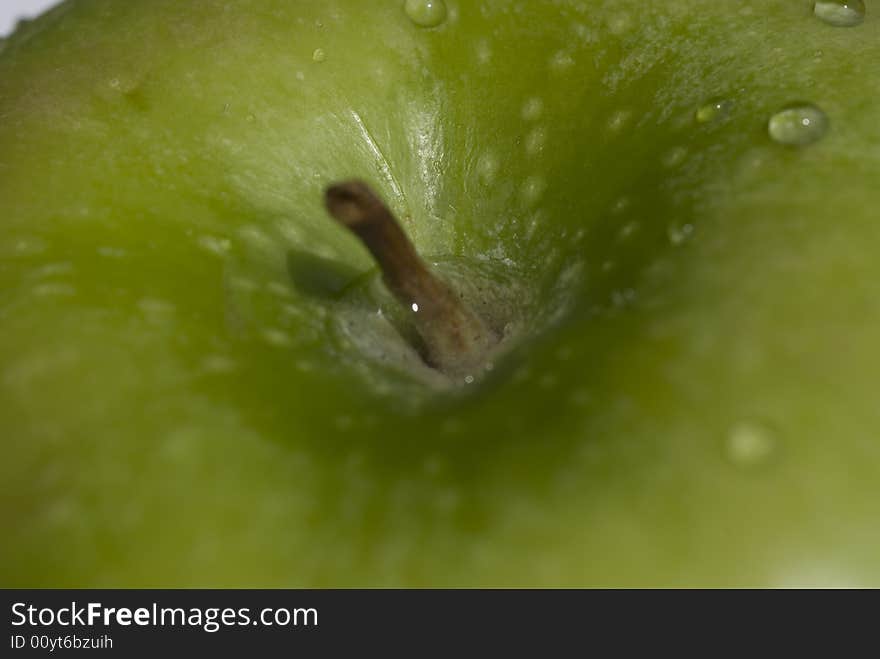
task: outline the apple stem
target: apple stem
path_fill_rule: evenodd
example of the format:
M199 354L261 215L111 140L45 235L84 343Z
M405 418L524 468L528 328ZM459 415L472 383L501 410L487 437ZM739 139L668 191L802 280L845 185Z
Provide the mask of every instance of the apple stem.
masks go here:
M436 276L421 258L394 215L366 183L355 179L330 185L325 192L325 205L331 216L354 233L372 254L381 269L384 283L393 295L406 309L411 310L414 325L425 346L424 360L429 365L452 378L472 378L484 366L489 352L498 340L482 319L469 308L450 286Z

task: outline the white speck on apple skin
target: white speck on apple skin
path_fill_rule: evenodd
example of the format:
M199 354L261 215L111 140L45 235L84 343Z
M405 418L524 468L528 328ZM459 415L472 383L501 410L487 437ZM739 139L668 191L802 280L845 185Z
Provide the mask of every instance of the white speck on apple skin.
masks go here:
M144 298L139 301L137 306L148 320L155 322L167 322L170 316L175 312L176 308L174 304L165 300L154 298Z
M538 204L546 191L547 185L546 180L541 176L537 175L533 175L526 180L522 188L521 195L523 203L528 207L532 207Z
M539 97L532 97L527 100L523 106L521 113L523 120L530 122L539 120L544 110L543 100Z
M629 124L633 116L632 110L628 109L622 109L614 112L608 119L606 124L609 132L613 134L622 132Z
M543 126L539 126L530 131L525 140L525 149L528 156L534 157L538 155L543 151L546 140L546 130Z
M268 328L261 331L261 336L266 343L272 346L281 348L290 346L292 343L292 339L290 335L282 330L275 328Z
M740 421L731 428L727 437L725 449L727 457L733 465L743 468L752 468L767 464L775 455L778 449L778 440L776 432L766 424L754 421Z
M198 246L207 251L217 256L224 256L231 250L231 241L227 238L223 238L206 234L198 237L197 242Z

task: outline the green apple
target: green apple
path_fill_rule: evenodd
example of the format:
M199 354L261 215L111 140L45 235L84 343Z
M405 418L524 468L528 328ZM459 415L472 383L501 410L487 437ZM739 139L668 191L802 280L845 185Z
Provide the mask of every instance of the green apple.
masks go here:
M880 407L877 402L880 316L880 107L880 10L841 24L841 10L803 0L751 2L593 0L541 2L297 0L70 0L12 35L0 56L0 430L2 436L0 585L12 586L880 585ZM396 215L419 251L478 314L502 333L504 349L475 376L451 382L417 358L405 309L388 297L368 251L328 217L322 201L327 185L350 178L365 179Z

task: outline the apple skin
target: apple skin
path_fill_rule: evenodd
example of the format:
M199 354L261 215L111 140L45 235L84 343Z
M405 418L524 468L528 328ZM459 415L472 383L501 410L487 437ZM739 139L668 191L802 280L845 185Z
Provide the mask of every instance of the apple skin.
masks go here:
M398 2L242 0L197 2L70 1L14 34L0 54L0 423L2 429L0 583L4 586L564 586L880 585L880 408L877 404L880 249L880 109L880 17L871 11L858 28L834 29L811 17L811 2L717 3L709 0L482 3L448 0L448 20L434 30L415 27ZM485 381L459 393L437 393L370 362L332 331L348 281L373 267L363 249L328 220L320 202L324 185L351 176L366 178L387 198L423 254L506 263L535 303L525 338ZM822 107L832 122L828 136L804 149L785 148L767 138L766 119L781 106L801 99ZM694 123L694 111L713 96L731 101L729 116L707 125ZM759 460L730 451L743 426L768 450ZM670 244L669 233L690 224L694 236L683 245Z

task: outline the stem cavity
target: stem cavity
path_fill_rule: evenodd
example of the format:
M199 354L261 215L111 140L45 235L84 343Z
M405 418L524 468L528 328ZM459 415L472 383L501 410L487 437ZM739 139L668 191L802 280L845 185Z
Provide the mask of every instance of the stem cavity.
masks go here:
M391 211L366 183L355 179L330 185L325 192L325 205L330 215L356 235L372 254L381 269L384 283L393 295L410 312L414 326L424 344L423 358L428 365L455 380L471 381L485 366L488 356L499 340L485 322L467 306L453 289L435 275L421 258Z

